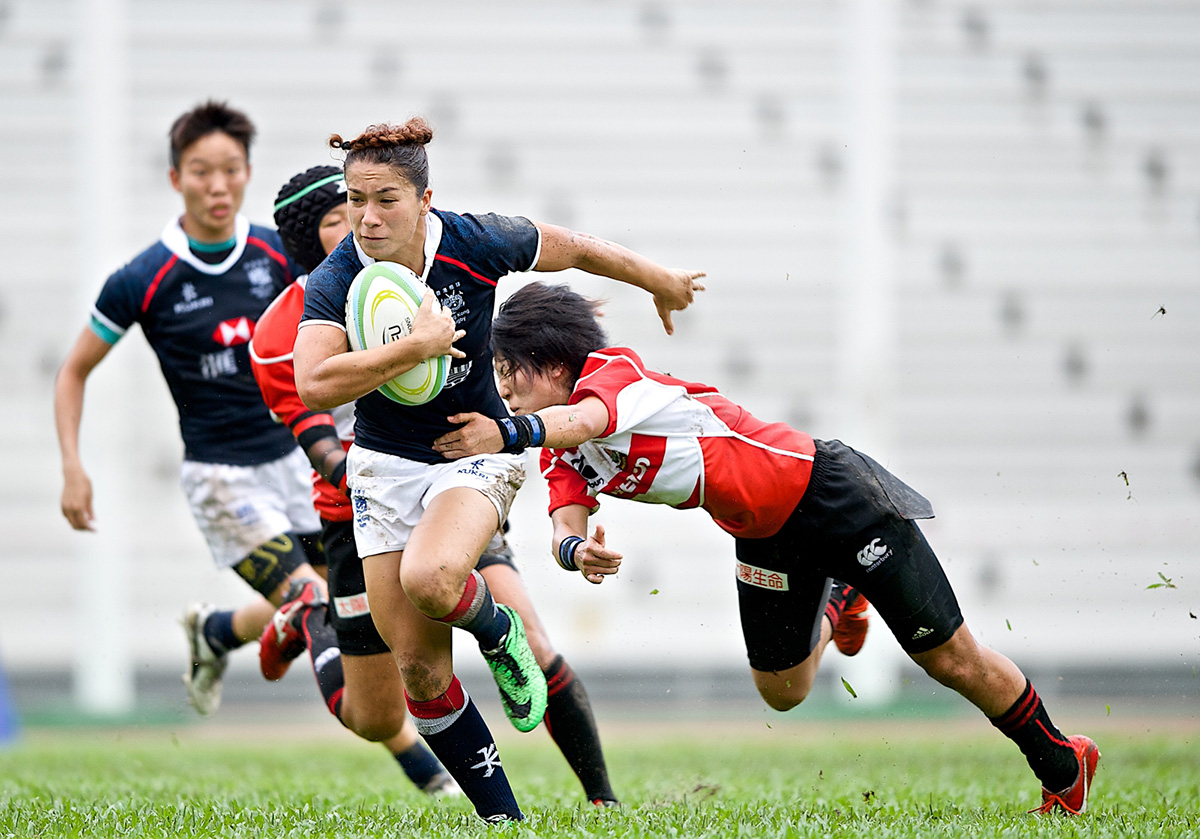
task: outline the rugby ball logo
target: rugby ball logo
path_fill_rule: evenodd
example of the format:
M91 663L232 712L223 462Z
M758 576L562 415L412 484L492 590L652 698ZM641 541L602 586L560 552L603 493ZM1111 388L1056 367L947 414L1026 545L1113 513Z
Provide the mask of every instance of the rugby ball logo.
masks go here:
M413 272L401 264L389 262L377 262L361 270L352 283L347 296L345 316L349 343L353 352L374 348L406 336L411 332L416 315L428 286ZM425 360L377 389L388 398L403 405L420 405L431 401L444 388L450 367L450 355Z

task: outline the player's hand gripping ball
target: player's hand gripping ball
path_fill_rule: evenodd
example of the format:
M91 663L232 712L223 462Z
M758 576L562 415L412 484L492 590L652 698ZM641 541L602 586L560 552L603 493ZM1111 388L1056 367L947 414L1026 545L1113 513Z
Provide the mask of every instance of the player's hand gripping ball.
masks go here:
M398 263L377 262L360 271L350 287L346 303L346 321L349 345L353 351L374 348L411 334L416 315L428 287L413 271ZM406 405L422 405L435 398L445 385L451 362L449 354L424 360L411 369L380 386L378 390L391 400Z

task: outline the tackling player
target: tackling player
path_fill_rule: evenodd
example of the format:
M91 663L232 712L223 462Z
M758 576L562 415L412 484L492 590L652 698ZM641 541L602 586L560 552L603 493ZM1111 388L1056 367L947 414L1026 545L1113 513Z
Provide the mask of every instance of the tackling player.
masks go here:
M170 182L183 199L183 214L168 221L160 239L107 279L91 312L90 320L67 355L55 381L55 415L64 479L61 508L70 525L77 530L93 530L92 486L79 455L79 436L85 387L89 375L134 324L138 324L156 355L177 409L185 450L180 477L191 510L218 567L231 569L264 598L236 611L217 611L206 603L190 606L183 619L193 659L184 677L192 704L205 715L219 706L222 677L230 650L257 638L294 578L314 578L315 536L320 524L310 499L309 464L287 428L273 422L251 373L248 344L260 313L300 272L285 255L277 232L251 223L239 213L250 174L249 151L256 129L244 113L211 100L180 116L170 128Z
M784 712L807 697L833 629L824 614L831 578L845 580L868 597L904 649L929 675L967 698L1021 749L1043 788L1042 812L1083 813L1100 753L1093 740L1081 735L1066 737L1054 725L1033 686L1012 661L977 642L966 627L948 579L914 521L934 515L929 502L874 461L838 441L821 441L781 423L763 423L710 387L647 370L632 349L609 347L592 302L564 287L533 283L518 290L502 305L493 325L493 348L500 392L516 416L490 417L471 412L449 417L463 426L436 439L433 449L449 459L542 446L541 463L549 484L554 553L565 570L579 571L595 585L619 570L623 555L606 546L603 526L588 535L588 520L602 494L683 508L703 507L735 540L740 618L755 685L769 706Z

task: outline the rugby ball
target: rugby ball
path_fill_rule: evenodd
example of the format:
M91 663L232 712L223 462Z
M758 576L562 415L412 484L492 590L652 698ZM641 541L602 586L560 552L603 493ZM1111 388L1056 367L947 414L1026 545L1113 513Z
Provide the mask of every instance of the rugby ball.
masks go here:
M414 272L401 264L390 262L377 262L361 270L351 284L346 301L346 322L349 345L355 351L374 348L409 335L418 310L428 287ZM389 399L404 405L422 405L435 398L445 385L451 362L449 355L423 360L413 368L380 386L378 390Z

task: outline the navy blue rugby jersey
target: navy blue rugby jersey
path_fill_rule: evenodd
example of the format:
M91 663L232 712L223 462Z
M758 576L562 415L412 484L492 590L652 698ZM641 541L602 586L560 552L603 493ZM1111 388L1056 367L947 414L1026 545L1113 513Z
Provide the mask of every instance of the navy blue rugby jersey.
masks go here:
M108 278L91 312L90 327L103 340L113 345L137 322L156 354L178 412L180 428L187 460L238 465L264 464L287 454L297 445L289 429L273 420L252 373L248 347L256 321L269 303L304 271L287 257L276 231L255 225L238 216L235 245L229 255L219 263L209 265L193 254L178 220L171 220L158 241Z
M457 327L467 332L454 346L466 353L466 358L453 360L446 387L430 402L420 406L403 406L374 391L356 401L355 442L363 447L427 463L443 462L444 458L431 447L435 439L454 427L445 418L456 413L474 411L492 416L505 416L508 412L495 387L491 346L491 329L497 281L507 273L529 271L539 260L541 233L529 219L488 214L479 216L432 210L426 217L425 267L422 279L453 314ZM352 281L365 266L373 262L348 235L311 274L306 284L304 322L313 321L345 328L345 304Z

